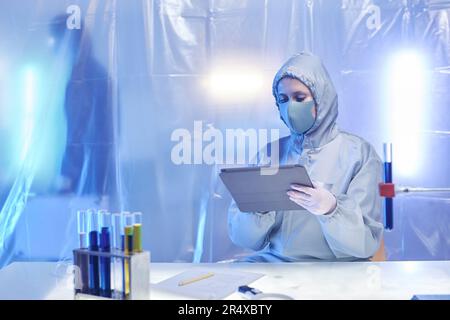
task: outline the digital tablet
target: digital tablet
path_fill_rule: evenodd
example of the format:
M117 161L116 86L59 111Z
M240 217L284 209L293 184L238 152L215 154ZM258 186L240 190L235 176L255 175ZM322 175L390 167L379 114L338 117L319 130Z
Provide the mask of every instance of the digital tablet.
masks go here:
M274 175L261 174L261 169L266 167L256 167L230 168L222 169L219 175L221 179L231 194L241 212L261 212L277 210L297 210L303 208L290 200L286 193L290 188L290 184L297 184L309 187L314 187L305 168L300 165L284 165L279 167L279 170Z

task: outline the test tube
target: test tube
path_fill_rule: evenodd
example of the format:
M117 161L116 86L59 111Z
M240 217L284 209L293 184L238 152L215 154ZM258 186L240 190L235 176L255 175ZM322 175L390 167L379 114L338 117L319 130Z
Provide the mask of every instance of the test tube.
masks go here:
M99 227L99 217L98 212L92 209L88 209L89 223L89 251L98 251L99 249L98 233ZM99 256L89 255L89 290L91 294L95 295L99 295Z
M113 290L112 295L114 299L123 299L123 286L124 280L123 272L124 264L122 258L113 258ZM122 253L123 236L124 228L123 215L120 213L114 213L112 216L112 229L113 239L112 243L113 247L113 251L116 253Z
M137 253L142 252L142 213L140 212L134 212L134 216L133 235L133 251Z
M392 183L392 143L383 143L384 163L384 183ZM386 230L393 230L394 219L393 217L394 213L393 198L386 197L384 200L384 224Z
M125 226L124 228L125 240L124 245L125 249L124 250L126 254L131 254L133 251L133 241L134 219L134 214L130 213L128 213L124 215Z
M132 254L133 250L133 233L134 219L134 215L128 212L124 214L124 220L125 224L124 229L124 255L128 255ZM128 298L130 293L130 269L129 260L125 260L124 267L124 288L125 298Z
M78 210L77 213L77 227L79 238L79 248L82 249L87 249L88 247L87 231L88 227L88 216L87 211L83 210Z
M100 251L109 253L111 248L110 244L111 214L105 210L100 210L99 212L100 226L101 230L100 235ZM104 297L111 297L111 259L108 257L100 257L100 295Z
M112 223L111 218L111 214L106 210L100 210L98 211L99 219L99 224L100 228L111 228Z
M78 268L78 272L74 275L78 278L75 279L81 281L76 289L75 288L76 292L87 293L89 292L89 262L87 254L77 254L75 263ZM79 248L83 250L88 250L88 214L86 210L77 210L77 228L79 239Z
M122 251L122 245L124 230L123 215L120 213L114 213L112 216L112 223L113 243L113 247L115 250Z

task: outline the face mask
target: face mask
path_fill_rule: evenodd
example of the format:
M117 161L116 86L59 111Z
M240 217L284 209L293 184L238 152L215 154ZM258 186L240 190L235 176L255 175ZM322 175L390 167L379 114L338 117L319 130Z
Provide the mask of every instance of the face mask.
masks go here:
M279 103L280 113L281 117L290 130L295 132L298 134L303 134L309 130L313 125L315 121L315 117L313 116L312 112L315 106L315 104L313 100L305 102L289 101L285 103Z

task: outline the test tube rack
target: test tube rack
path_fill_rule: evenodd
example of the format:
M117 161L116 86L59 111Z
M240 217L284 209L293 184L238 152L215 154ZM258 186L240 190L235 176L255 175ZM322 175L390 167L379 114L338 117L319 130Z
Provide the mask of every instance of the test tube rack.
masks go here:
M109 252L91 251L87 249L73 249L74 265L74 297L76 300L101 299L112 300L110 299L133 300L144 300L149 299L150 265L150 252L144 251L138 253L124 254L123 251L113 252ZM89 261L90 257L107 258L111 267L111 297L106 297L98 295L92 295L89 286ZM125 295L123 292L123 283L117 284L117 276L114 274L117 270L117 265L121 266L128 262L129 282L129 294ZM127 272L123 268L122 273ZM117 287L121 287L121 290L117 290Z

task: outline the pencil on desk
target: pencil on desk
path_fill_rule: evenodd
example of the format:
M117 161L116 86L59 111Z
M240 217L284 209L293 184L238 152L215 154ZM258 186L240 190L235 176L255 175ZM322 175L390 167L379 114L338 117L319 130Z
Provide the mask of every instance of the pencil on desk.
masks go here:
M209 273L196 277L192 278L192 279L181 281L178 284L178 286L182 286L205 279L206 279L213 276L215 274L213 273Z

